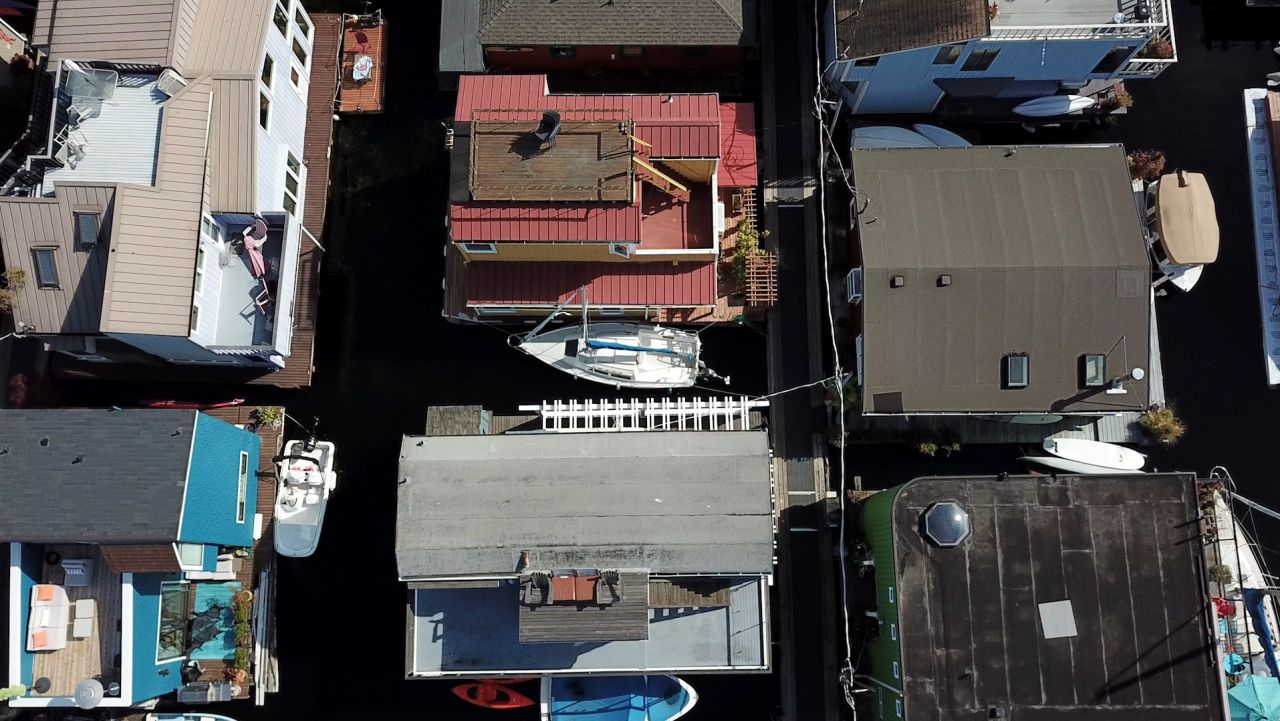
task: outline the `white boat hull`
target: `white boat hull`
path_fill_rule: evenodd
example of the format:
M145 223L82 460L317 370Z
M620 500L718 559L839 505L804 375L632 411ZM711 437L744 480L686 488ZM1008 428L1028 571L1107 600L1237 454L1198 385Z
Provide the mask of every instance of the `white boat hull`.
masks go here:
M316 442L313 451L305 451L304 442L295 440L287 443L280 463L279 482L273 525L274 547L278 554L290 557L306 557L312 555L318 547L326 509L330 494L336 488L336 475L333 470L335 444L323 441Z
M694 386L702 371L699 360L700 342L696 333L636 323L592 323L588 326L589 342L582 342L582 326L573 325L538 334L523 340L518 347L524 352L557 369L581 379L621 388L681 388ZM598 344L615 347L592 347Z
M929 140L939 147L944 148L962 148L971 147L972 144L962 137L951 131L937 126L926 124L912 124L912 130Z
M1119 445L1084 439L1066 438L1047 438L1042 442L1045 451L1059 458L1084 464L1122 471L1136 471L1141 469L1146 461L1145 455Z
M1027 117L1051 117L1073 113L1093 107L1098 103L1095 99L1074 95L1053 95L1028 101L1014 107L1013 113Z
M1023 456L1017 460L1079 475L1109 475L1140 474L1144 471L1120 470L1066 459L1053 456Z
M895 126L872 126L855 128L851 135L851 148L856 149L915 148L933 148L940 147L934 141L919 132Z

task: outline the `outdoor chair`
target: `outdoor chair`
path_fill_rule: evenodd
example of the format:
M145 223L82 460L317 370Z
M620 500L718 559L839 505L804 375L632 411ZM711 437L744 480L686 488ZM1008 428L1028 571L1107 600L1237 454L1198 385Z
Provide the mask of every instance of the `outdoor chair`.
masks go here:
M79 599L74 604L74 613L75 617L72 628L72 636L77 639L85 639L92 636L96 614L96 601L92 599Z

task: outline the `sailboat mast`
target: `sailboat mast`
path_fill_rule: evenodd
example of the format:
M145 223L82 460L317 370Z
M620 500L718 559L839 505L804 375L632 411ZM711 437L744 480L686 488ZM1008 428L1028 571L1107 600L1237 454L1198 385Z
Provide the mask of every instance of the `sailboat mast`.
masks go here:
M585 348L588 338L589 310L588 295L586 286L583 286L580 290L582 298L582 335L581 340Z
M542 321L527 333L521 336L521 342L525 342L536 336L539 333L563 310L563 308L573 301L577 292L561 303Z

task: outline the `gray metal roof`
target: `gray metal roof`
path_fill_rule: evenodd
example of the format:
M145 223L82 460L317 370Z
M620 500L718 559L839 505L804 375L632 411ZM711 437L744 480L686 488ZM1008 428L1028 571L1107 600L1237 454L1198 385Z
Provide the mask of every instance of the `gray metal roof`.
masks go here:
M0 539L4 542L154 543L176 541L197 411L160 409L126 410L56 409L52 410L0 410Z
M762 431L405 437L401 450L396 552L400 575L403 579L476 574L513 574L522 549L531 551L530 568L587 568L648 569L653 573L771 573L772 562L771 473L767 435Z
M1115 719L1138 721L1207 721L1225 717L1209 623L1194 475L1188 473L1102 476L921 478L899 487L892 502L893 548L881 552L893 553L897 589L896 614L901 648L901 679L907 719L988 719L990 707L1003 707L1005 718L1061 721ZM958 548L937 548L920 535L920 515L938 501L956 501L972 517L973 535ZM880 666L883 681L899 684Z
M611 3L598 0L479 0L479 38L482 45L639 45L662 46L724 46L753 45L755 40L755 0L629 0Z
M1061 146L1051 147L855 150L852 154L854 181L870 201L857 223L865 277L861 306L863 345L863 409L883 413L946 412L1109 412L1144 409L1149 404L1147 382L1126 382L1127 393L1083 392L1078 368L1083 354L1107 354L1107 377L1120 377L1136 366L1149 371L1150 269L1141 223L1134 204L1124 150L1119 146ZM1020 389L1002 388L1001 359L1020 352L1030 355L1030 384Z
M476 0L441 0L441 24L438 68L439 72L483 72L485 68L482 48L479 39L480 3Z

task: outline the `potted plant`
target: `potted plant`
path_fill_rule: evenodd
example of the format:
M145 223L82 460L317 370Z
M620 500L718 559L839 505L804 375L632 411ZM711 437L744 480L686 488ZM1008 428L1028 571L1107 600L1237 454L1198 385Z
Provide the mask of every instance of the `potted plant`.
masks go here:
M1133 151L1127 157L1132 180L1140 180L1151 182L1158 180L1164 169L1166 163L1165 154L1161 151L1148 149Z
M1174 49L1171 42L1161 38L1157 38L1147 43L1136 56L1143 59L1172 59L1174 56Z
M256 422L256 426L260 428L264 427L274 430L278 430L283 426L284 410L281 406L263 406L256 409L253 413L253 417Z
M1000 11L1000 5L996 2L991 2L988 7L988 14L989 20L994 20L998 15Z
M1208 573L1211 579L1219 584L1226 585L1230 584L1234 579L1234 575L1231 568L1224 564L1216 564L1208 568Z
M1172 446L1185 434L1186 426L1176 414L1172 406L1168 405L1156 405L1148 409L1140 418L1140 424L1156 441L1166 446Z
M25 287L26 279L25 273L22 269L11 268L0 274L0 314L11 313L15 306L19 292Z
M1099 108L1104 112L1113 112L1122 108L1129 108L1133 106L1133 101L1132 97L1128 92L1121 90L1117 91L1100 99L1099 104Z
M750 257L762 255L764 251L760 246L760 241L768 236L768 231L759 232L750 220L743 220L737 228L734 250L730 261L733 277L738 287L743 288L746 282L748 261Z

